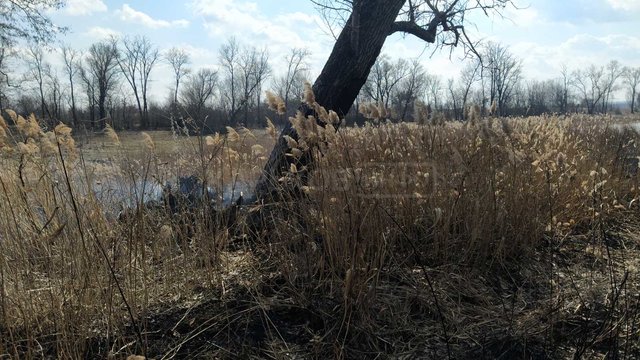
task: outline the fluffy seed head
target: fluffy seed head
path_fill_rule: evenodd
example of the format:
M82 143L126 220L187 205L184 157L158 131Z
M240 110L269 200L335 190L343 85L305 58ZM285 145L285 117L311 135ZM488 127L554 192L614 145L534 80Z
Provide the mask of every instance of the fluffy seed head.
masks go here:
M214 148L219 146L222 142L222 138L219 133L215 132L214 136L206 136L205 139L205 145L210 148Z
M1 114L0 116L0 128L2 129L6 129L4 130L8 129L8 126L5 120L2 116Z
M227 126L226 128L227 132L227 138L230 143L234 143L240 140L240 136L236 130L231 127Z
M5 111L10 117L15 124L17 121L17 115L15 111L10 109L6 109Z
M145 146L148 149L152 151L155 150L155 144L149 134L145 132L143 132L141 133L143 140L143 142Z
M297 148L298 146L298 142L294 139L291 137L287 135L285 135L284 138L286 140L287 144L288 145L290 149Z
M121 144L118 136L114 129L108 124L106 124L105 129L105 133L110 140L116 145L118 146Z
M304 87L304 102L308 105L312 105L316 103L316 101L314 93L311 85L309 82L305 82Z
M286 105L281 97L276 95L270 91L266 91L266 97L267 103L270 109L274 111L280 115L284 115L286 112Z
M32 114L26 119L21 116L17 115L16 125L19 131L22 135L26 137L35 138L39 137L42 131L34 115Z
M276 127L275 126L269 118L267 118L267 125L266 130L269 135L272 139L276 140L278 136L278 132Z

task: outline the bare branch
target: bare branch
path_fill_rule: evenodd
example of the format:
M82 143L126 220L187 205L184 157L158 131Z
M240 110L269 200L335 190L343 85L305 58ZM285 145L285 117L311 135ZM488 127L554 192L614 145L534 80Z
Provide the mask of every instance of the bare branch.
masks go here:
M430 27L428 29L418 26L415 22L407 21L399 21L395 22L391 30L391 33L400 32L408 33L417 37L429 43L433 43L435 42L437 26Z

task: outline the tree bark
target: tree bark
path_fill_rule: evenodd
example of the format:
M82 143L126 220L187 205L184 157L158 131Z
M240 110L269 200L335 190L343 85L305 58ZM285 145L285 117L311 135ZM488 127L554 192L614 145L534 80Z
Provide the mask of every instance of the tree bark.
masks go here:
M320 75L313 85L316 101L328 110L333 110L342 117L348 113L360 90L367 80L369 73L380 53L387 36L396 31L394 23L406 0L361 0L354 1L353 10L345 26L341 32L327 61ZM277 182L290 167L291 159L285 155L290 151L284 136L290 136L295 139L299 138L291 123L287 123L280 136L268 160L262 175L256 186L256 195L259 200L268 200L274 197L278 187ZM310 153L306 153L296 162L299 169L303 166L310 167L313 161ZM313 111L303 106L299 109L307 115L311 115Z

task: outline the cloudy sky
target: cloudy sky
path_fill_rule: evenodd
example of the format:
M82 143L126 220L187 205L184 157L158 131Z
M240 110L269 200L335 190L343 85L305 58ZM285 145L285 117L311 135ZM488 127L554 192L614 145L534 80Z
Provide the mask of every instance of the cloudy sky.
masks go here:
M218 49L229 37L234 36L242 43L269 49L275 74L279 73L283 66L283 56L293 47L307 47L311 52L312 77L318 74L333 45L333 39L325 30L318 13L309 0L195 0L182 2L165 0L68 0L67 7L51 15L57 24L70 27L71 32L60 40L78 49L86 49L92 43L112 35L147 35L161 50L176 46L186 49L191 55L193 68L214 67L218 60ZM487 17L480 13L470 15L468 28L475 39L498 41L509 46L514 54L523 60L525 73L528 78L545 79L559 76L560 67L565 64L572 68L582 68L592 63L603 64L614 59L627 66L640 67L640 0L514 0L519 9L511 8L504 13L505 17ZM461 52L437 52L417 39L395 35L388 39L383 51L393 57L419 58L429 72L448 78L457 76L460 66ZM170 75L167 64L160 64L153 74L152 92L157 95L168 93Z

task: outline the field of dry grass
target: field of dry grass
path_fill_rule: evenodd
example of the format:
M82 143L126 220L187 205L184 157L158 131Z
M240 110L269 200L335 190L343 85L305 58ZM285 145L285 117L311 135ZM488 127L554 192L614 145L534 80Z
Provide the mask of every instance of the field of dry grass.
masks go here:
M250 188L259 175L273 143L272 130L231 129L224 135L184 137L165 132L115 134L112 130L76 146L69 128L62 126L45 133L34 118L18 120L15 127L0 125L0 358L124 358L135 354L155 358L594 358L637 359L640 355L640 204L640 184L637 166L639 132L617 125L640 119L578 116L511 119L477 119L469 123L401 124L374 121L363 127L333 129L302 118L294 120L302 138L290 141L292 158L310 148L317 160L309 184L301 184L303 194L278 203L245 205L233 225L221 218L226 213L194 209L192 230L184 234L184 221L171 213L146 209L144 194L133 184L152 181L159 184L193 173L215 189ZM297 184L302 170L293 166L281 183ZM127 218L116 217L124 198L134 207ZM119 187L112 193L97 184Z

